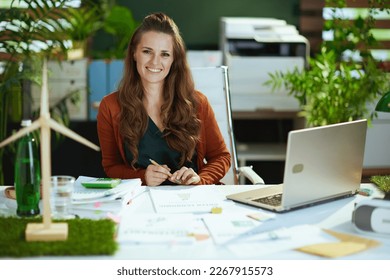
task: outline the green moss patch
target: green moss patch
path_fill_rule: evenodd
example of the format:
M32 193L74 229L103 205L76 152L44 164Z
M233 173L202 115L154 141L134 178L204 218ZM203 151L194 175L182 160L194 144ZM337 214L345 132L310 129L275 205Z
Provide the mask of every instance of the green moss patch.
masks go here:
M17 257L40 256L71 256L94 255L113 255L119 246L115 240L116 225L112 220L104 219L100 220L82 219L65 220L68 224L68 239L64 241L56 241L44 242L40 241L28 242L25 239L25 231L27 223L38 222L43 222L40 218L35 219L12 217L0 217L0 256Z
M370 181L377 185L380 190L387 194L388 193L390 193L390 175L386 175L382 176L377 175L375 176L370 177Z

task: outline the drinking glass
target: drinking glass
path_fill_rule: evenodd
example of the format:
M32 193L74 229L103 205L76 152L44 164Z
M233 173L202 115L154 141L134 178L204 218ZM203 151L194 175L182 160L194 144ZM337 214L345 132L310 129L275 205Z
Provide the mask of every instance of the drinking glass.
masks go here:
M71 176L61 175L56 176L51 176L51 199L52 213L52 217L56 219L70 219L75 217L75 215L70 213L72 202L72 195L74 187L75 178Z

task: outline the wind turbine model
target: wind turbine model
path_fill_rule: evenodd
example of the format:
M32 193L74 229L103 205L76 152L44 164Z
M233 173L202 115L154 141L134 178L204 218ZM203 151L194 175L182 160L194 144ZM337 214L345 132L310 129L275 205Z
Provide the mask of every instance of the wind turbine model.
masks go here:
M60 133L99 152L101 148L50 118L48 91L47 64L46 58L43 62L42 87L41 94L40 117L29 126L21 129L16 133L11 136L0 143L0 148L16 140L26 134L40 128L41 136L40 146L41 158L41 179L43 194L43 223L28 223L25 232L27 241L45 241L66 240L68 235L68 223L52 223L51 220L50 193L51 161L51 155L50 157L51 147L50 140L51 134L50 130L53 129Z

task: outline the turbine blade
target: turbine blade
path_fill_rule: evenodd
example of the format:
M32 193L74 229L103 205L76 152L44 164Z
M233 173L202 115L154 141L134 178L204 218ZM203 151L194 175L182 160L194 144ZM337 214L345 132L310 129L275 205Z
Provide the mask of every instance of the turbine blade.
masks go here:
M22 128L17 132L4 140L0 143L0 148L7 145L12 142L22 137L29 132L31 132L35 130L41 126L39 118L38 120L34 121L30 126Z
M91 142L85 138L77 134L68 128L58 123L52 119L50 119L49 122L49 126L53 129L62 134L88 147L97 151L100 151L100 147Z

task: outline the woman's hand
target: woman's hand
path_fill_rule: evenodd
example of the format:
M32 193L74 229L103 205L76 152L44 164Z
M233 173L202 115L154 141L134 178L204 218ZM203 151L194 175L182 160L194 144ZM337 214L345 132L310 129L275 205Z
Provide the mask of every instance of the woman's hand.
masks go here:
M171 177L168 179L172 182L183 185L189 185L196 184L200 182L200 177L192 168L182 167L181 169L173 173Z
M170 168L166 165L158 166L151 164L146 168L145 177L145 181L147 186L156 186L160 185L166 180L172 176L170 172Z

